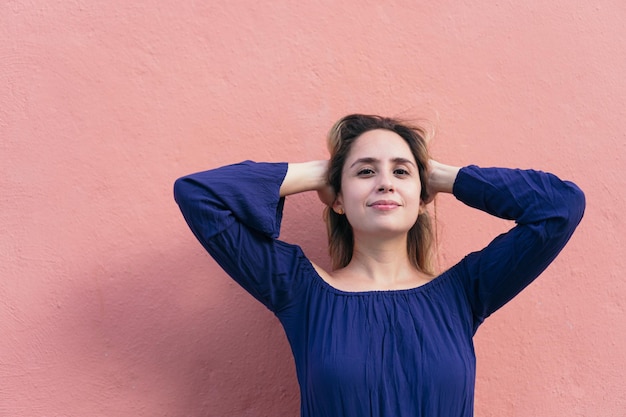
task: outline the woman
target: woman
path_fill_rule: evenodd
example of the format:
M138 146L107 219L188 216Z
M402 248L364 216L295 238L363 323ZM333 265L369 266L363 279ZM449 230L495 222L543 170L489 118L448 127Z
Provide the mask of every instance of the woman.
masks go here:
M472 337L483 320L522 290L547 267L565 245L584 214L584 195L575 185L543 172L492 168L454 167L429 160L424 132L389 118L352 114L337 122L329 136L330 160L299 163L255 163L249 161L183 177L175 183L175 197L188 224L202 244L228 274L277 315L285 330L294 356L301 395L301 416L471 416L473 411L475 360ZM445 272L435 277L430 262L431 229L425 206L439 193L451 193L463 203L502 218L514 219L517 225L507 233L497 237L485 248L469 255ZM317 191L325 204L333 271L326 271L308 260L300 247L277 240L285 196L306 191Z

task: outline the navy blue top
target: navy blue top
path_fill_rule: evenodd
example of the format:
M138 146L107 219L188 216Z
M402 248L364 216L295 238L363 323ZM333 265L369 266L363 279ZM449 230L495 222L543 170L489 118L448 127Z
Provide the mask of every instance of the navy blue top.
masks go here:
M493 240L486 248L470 254L454 266L427 284L412 289L380 291L346 292L333 288L320 277L299 246L278 240L284 198L279 198L279 189L287 170L286 163L258 163L246 162L190 175L177 180L174 189L175 197L190 228L205 248L231 277L275 314L283 325L294 356L301 395L301 415L307 417L357 417L473 416L475 356L472 338L482 321L517 294L542 272L565 245L582 217L585 204L584 195L577 186L544 172L469 166L460 170L452 192L461 202L496 216L516 220L516 226Z

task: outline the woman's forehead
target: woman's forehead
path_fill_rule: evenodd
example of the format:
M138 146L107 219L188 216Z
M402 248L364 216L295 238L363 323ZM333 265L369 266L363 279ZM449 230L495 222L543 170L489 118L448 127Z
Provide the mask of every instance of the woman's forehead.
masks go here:
M396 160L405 159L415 163L415 159L407 142L399 135L393 131L382 129L376 129L364 133L358 137L352 145L346 162L352 164L355 160L367 158L378 160Z

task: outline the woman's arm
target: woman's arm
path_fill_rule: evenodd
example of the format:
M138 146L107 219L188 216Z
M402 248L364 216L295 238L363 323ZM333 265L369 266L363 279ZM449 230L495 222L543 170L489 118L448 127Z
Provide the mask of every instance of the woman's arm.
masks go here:
M327 178L328 160L313 161L298 163L289 163L287 173L280 187L280 195L281 197L306 191L316 191L325 187L327 183Z
M316 191L319 198L322 202L328 206L332 206L335 201L336 194L334 189L328 182L328 170L329 160L320 160L314 161L294 163L290 163L284 180L280 187L280 196L282 197L306 191Z
M281 185L285 184L286 194L302 191L311 186L312 181L305 180L296 174L305 172L304 166L294 169L283 163L258 163L246 161L243 162L185 176L176 181L174 187L175 198L187 223L199 241L224 270L250 293L274 312L281 310L297 299L303 280L297 279L303 254L300 248L278 240L284 200L281 196ZM291 177L287 179L287 170L291 170Z
M336 194L333 188L327 183L327 172L329 164L329 160L317 160L313 161L298 163L289 163L287 172L280 189L280 196L283 197L289 195L307 191L316 191L320 200L326 205L331 206L335 200Z
M429 161L428 196L426 203L430 203L439 192L452 193L454 183L458 174L460 167L443 164L433 160Z
M484 319L511 299L533 281L554 259L566 244L583 216L585 205L584 194L574 183L561 180L552 174L540 171L469 166L460 170L454 183L453 192L456 198L467 205L504 219L515 220L516 226L508 232L496 237L486 248L470 254L455 268L461 275L474 315L474 331Z

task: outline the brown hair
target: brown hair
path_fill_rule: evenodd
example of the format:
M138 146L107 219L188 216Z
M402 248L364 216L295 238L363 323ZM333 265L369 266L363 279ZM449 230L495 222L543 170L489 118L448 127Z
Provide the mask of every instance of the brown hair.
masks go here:
M336 193L341 192L341 179L343 168L352 145L360 135L368 131L378 129L385 129L395 132L406 141L417 163L421 185L421 201L427 200L429 155L427 147L427 131L423 128L406 124L396 119L372 115L353 114L344 117L334 124L328 135L327 144L330 155L330 162L328 172L328 182L334 189ZM327 226L329 249L333 269L345 267L351 261L353 253L354 241L352 228L345 216L336 213L328 206L323 214ZM416 222L408 232L407 241L407 252L411 262L417 269L430 275L434 274L431 253L434 239L430 217L424 210L418 217Z

